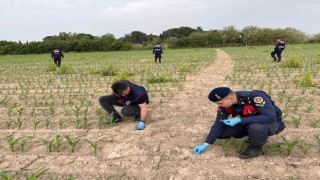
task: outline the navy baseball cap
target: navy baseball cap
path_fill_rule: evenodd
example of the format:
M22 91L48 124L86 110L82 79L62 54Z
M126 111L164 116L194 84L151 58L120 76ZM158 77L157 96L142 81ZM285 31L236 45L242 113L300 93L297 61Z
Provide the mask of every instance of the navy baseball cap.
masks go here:
M209 93L208 97L209 99L209 100L213 102L217 102L217 101L221 100L227 96L231 90L230 88L226 87L219 87L214 89Z

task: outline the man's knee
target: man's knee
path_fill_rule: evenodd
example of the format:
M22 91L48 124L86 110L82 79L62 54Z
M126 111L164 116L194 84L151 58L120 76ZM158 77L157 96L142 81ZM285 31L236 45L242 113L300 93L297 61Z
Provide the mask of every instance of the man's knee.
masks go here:
M248 134L251 136L268 136L268 131L267 127L262 124L258 123L252 123L254 124L250 124L248 127Z
M124 106L121 110L121 114L125 116L135 116L139 114L140 113L140 109L139 106L133 106L129 105L131 106Z

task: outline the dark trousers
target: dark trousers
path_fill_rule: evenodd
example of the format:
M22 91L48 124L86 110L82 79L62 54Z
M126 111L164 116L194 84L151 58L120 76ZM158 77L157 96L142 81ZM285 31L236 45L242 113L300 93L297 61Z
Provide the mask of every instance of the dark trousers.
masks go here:
M110 95L106 96L102 96L99 98L99 102L103 109L110 114L113 113L113 115L119 115L119 113L115 110L114 106L122 106L121 113L124 116L139 116L140 114L140 106L139 108L138 104L128 105L122 105L118 103L119 97L118 97L115 95Z
M275 61L279 61L280 62L281 61L281 57L282 51L273 51L272 50L271 55L274 60ZM277 55L277 58L274 56Z
M161 54L159 53L155 53L155 64L157 61L157 59L159 59L159 63L161 63Z
M256 146L262 146L267 143L268 136L271 136L277 133L278 133L279 127L280 126L278 122L274 122L276 123L269 124L253 123L248 125L244 125L240 124L233 126L227 126L223 132L219 139L228 139L231 137L237 138L241 138L248 135L250 143Z
M56 58L58 59L54 59L54 62L57 67L60 67L61 63L61 58Z

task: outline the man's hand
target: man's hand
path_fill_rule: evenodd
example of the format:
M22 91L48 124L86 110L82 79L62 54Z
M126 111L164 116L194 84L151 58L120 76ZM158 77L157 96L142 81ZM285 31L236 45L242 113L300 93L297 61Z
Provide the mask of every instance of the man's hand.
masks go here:
M241 119L239 118L230 118L232 119L223 120L223 123L229 126L233 126L240 123L241 121Z
M193 151L195 155L196 154L199 155L199 154L208 148L208 147L205 143L194 147Z
M138 123L136 128L134 129L137 130L143 130L145 128L145 124L143 120L142 122L141 119Z

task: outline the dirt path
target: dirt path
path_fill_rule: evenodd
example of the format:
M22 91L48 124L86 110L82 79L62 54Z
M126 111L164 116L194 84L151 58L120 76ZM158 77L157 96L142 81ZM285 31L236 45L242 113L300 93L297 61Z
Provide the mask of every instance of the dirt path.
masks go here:
M95 179L99 177L117 179L121 178L126 179L253 179L288 179L292 176L303 179L307 174L312 180L320 177L319 159L314 157L306 158L274 156L263 156L246 161L240 159L235 155L225 157L221 144L210 146L207 151L199 156L193 154L192 150L194 146L203 143L215 117L216 106L207 99L208 93L216 86L230 86L225 78L233 69L233 62L225 52L217 49L217 57L211 65L192 75L187 76L183 90L160 105L156 104L151 104L152 119L148 124L146 129L142 131L133 131L136 122L128 121L105 130L95 129L85 131L77 130L69 132L69 136L100 140L96 157L92 154L92 150L88 144L82 141L77 148L76 153L68 153L67 146L63 146L61 152L48 152L44 146L33 146L24 153L4 153L11 151L7 149L0 150L0 169L18 171L22 169L35 171L44 167L50 168L46 175L62 179L72 173L76 179ZM29 131L1 131L1 138L13 133L24 135L34 135L35 139L51 137L54 132L50 130L46 130L30 132Z

